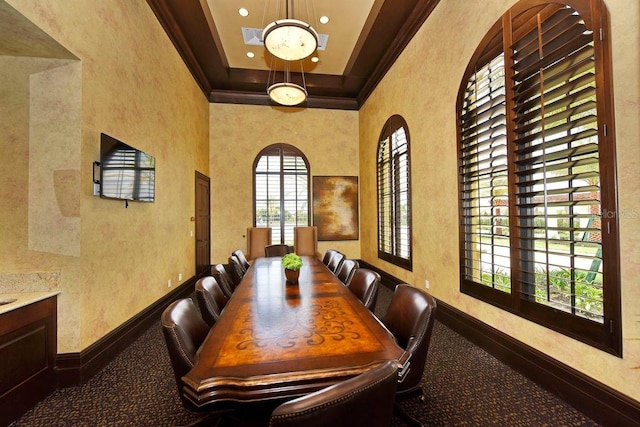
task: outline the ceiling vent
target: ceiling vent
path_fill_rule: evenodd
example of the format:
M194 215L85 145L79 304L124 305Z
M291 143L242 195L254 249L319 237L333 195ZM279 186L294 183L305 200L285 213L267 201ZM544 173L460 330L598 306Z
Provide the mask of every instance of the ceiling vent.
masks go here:
M263 29L250 28L242 27L242 32L245 45L262 46L264 45L261 38L262 36ZM318 34L318 50L325 50L328 40L329 35L325 34Z

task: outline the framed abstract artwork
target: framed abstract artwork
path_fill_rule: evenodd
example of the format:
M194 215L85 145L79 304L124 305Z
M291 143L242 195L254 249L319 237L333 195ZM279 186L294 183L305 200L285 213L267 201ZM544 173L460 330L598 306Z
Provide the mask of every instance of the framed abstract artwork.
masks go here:
M359 240L358 184L358 176L313 176L313 223L318 229L318 241L347 240Z

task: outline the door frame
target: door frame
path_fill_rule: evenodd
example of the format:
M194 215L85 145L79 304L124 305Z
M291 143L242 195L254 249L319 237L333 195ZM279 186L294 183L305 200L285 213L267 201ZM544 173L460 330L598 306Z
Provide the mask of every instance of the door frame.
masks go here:
M196 277L200 277L210 272L211 264L211 243L210 190L210 178L196 170L195 173L195 212L194 216L195 226L195 237L194 241L195 247L195 273Z

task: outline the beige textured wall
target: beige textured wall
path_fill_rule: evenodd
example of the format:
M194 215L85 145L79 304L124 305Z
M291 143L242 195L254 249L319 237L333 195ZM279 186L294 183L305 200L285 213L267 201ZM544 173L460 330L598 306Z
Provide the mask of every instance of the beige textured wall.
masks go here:
M64 304L71 301L70 297L77 294L80 260L80 102L80 64L76 61L27 57L0 56L0 117L0 148L5 155L0 159L0 207L0 291L38 291L59 290L63 278L65 293L60 298L60 305L66 307L58 313L59 324L67 326L59 330L58 335L60 343L77 344L80 338L79 316L80 304Z
M336 175L357 176L359 172L358 149L358 112L329 110L221 104L212 104L210 116L210 151L212 226L212 263L227 262L227 258L233 250L239 248L246 249L245 233L247 227L253 224L253 163L257 155L264 147L276 143L286 143L295 146L305 154L310 164L311 175ZM319 242L318 247L321 254L329 247L338 249L351 258L360 258L360 244L357 240L343 241Z
M67 117L69 111L53 96L33 103L33 92L27 96L24 89L8 102L25 111L36 107L34 114L20 113L18 129L22 134L37 122L41 139L24 141L39 156L46 152L61 169L78 171L47 178L40 161L23 146L17 148L20 181L32 180L29 176L44 180L46 185L41 190L48 199L56 181L62 197L39 209L58 215L62 212L78 214L77 248L70 243L59 245L61 237L53 231L39 231L38 250L28 248L22 253L5 257L6 248L26 241L31 224L15 215L11 221L16 225L9 242L3 241L0 272L59 271L59 353L81 351L169 292L167 281L178 284L178 273L186 279L195 273L194 239L189 235L193 228L190 218L194 213L194 170L208 174L208 103L145 1L91 0L12 0L7 2L77 57L75 81L79 89L81 118L75 129L64 131L76 135L63 150L44 139L61 131L60 124L49 116ZM126 209L124 203L92 196L92 162L99 159L99 136L102 131L156 156L156 203L130 203ZM34 208L34 194L13 204L15 209L25 214ZM3 190L1 195L15 201L19 196ZM46 84L46 77L40 76L36 86ZM75 199L65 200L69 191L75 191ZM58 100L68 97L69 93L61 93Z
M360 141L361 213L362 258L411 283L422 287L426 278L430 280L432 293L438 298L529 345L640 401L640 287L636 284L640 272L640 192L637 175L640 164L639 93L640 67L640 6L636 0L606 1L611 15L614 71L621 242L622 311L624 318L624 358L618 358L546 329L460 293L459 284L455 104L461 77L473 52L489 28L516 1L508 0L488 0L480 2L465 2L462 8L460 0L442 0L360 112ZM379 260L376 255L375 172L375 152L378 135L386 119L393 114L402 114L406 120L411 135L414 257L414 271L409 272Z

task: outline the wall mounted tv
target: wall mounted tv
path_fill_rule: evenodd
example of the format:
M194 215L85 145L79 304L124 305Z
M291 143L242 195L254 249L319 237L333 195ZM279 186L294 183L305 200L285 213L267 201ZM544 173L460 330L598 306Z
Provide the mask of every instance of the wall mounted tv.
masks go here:
M154 202L155 196L155 158L120 141L101 132L100 180L100 197L133 201Z

